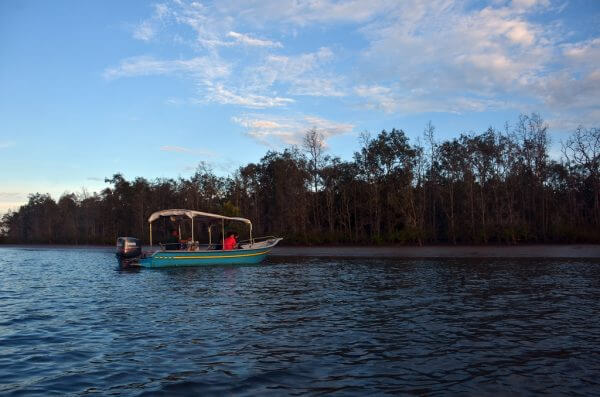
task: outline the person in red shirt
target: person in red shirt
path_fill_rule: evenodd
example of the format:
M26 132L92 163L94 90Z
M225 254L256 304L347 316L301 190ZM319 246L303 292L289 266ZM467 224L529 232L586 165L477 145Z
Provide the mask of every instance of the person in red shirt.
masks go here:
M236 248L237 246L236 234L233 232L229 232L228 231L227 236L224 240L223 250L232 250Z

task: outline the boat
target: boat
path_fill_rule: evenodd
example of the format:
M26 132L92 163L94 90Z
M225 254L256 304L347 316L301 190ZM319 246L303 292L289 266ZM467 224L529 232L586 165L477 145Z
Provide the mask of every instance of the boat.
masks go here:
M231 217L199 211L183 209L168 209L155 212L148 217L150 247L153 246L152 225L158 218L167 217L172 221L179 222L179 236L181 236L181 221L191 220L191 238L184 243L172 244L159 244L160 249L143 252L140 239L132 237L118 237L117 242L117 250L116 255L120 265L124 267L134 266L148 268L155 268L185 266L203 266L224 264L228 265L247 264L259 264L266 258L269 253L282 239L281 237L269 236L254 238L252 234L252 224L249 219L238 217ZM244 224L249 228L249 239L238 243L237 249L223 251L225 230L225 222L236 222ZM209 243L201 244L194 239L194 223L199 223L207 227ZM213 242L212 236L213 228L220 229L221 240Z

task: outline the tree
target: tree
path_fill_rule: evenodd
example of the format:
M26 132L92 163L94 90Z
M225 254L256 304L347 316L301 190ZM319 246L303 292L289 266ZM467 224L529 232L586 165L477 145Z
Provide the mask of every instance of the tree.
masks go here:
M600 226L600 128L585 129L580 125L562 146L562 152L566 159L567 165L571 167L573 173L577 173L582 179L583 186L580 187L584 190L591 190L593 212L592 217L596 226Z
M308 156L307 168L312 180L312 201L311 199L312 208L313 224L317 230L321 230L321 218L319 201L319 195L320 187L322 184L320 172L324 161L324 153L325 147L323 134L314 127L307 131L303 139L303 147Z

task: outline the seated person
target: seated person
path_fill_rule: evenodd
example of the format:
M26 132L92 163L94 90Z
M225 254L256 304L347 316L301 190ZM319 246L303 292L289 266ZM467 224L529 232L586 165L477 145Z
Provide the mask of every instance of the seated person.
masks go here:
M167 241L165 245L165 249L168 250L180 250L181 248L180 240L178 232L175 228L173 231L172 229L171 235Z
M232 232L228 232L223 244L223 250L232 250L236 248L237 248L237 246L236 233Z

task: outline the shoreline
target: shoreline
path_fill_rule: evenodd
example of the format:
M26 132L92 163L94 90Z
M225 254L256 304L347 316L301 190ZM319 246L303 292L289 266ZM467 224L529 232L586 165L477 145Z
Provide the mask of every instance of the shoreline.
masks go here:
M275 247L269 255L276 256L354 257L363 258L600 258L600 245L592 244L570 244L566 245L532 245L510 246L387 246L376 247L370 246L356 246L336 247L332 246L310 247Z
M562 244L560 245L533 245L499 246L490 245L480 246L467 245L461 246L438 245L434 246L277 246L271 251L270 256L279 257L291 256L300 257L343 257L366 258L596 258L600 258L600 244ZM1 244L0 248L43 249L85 249L113 251L115 246L95 245L45 245L41 244L27 245Z

